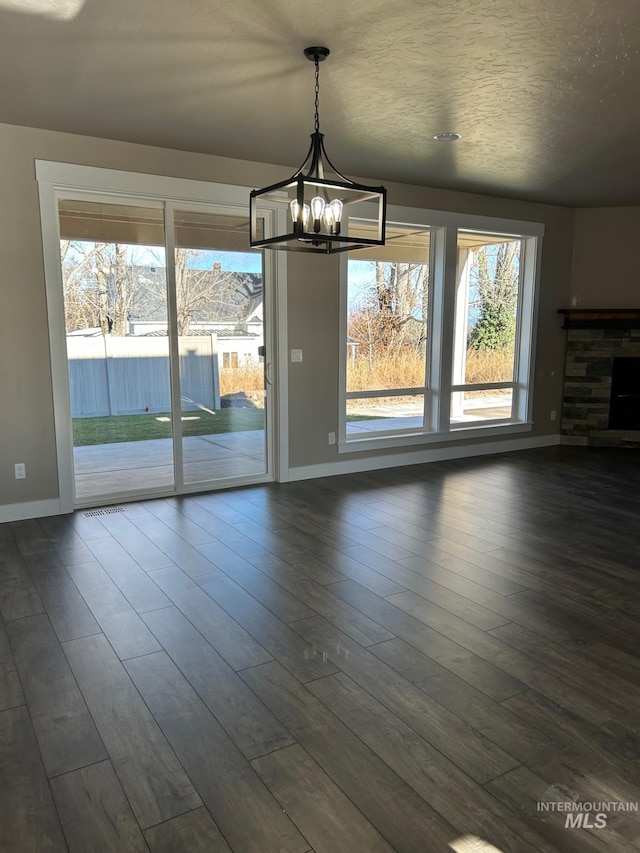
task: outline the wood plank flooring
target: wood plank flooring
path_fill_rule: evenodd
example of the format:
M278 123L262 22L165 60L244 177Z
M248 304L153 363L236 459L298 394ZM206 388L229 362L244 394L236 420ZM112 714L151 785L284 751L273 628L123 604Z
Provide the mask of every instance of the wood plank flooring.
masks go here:
M8 852L135 853L451 853L597 853L640 850L640 645L640 457L636 451L560 447L125 505L118 513L69 515L0 525L0 850ZM605 825L564 825L572 803L607 803Z

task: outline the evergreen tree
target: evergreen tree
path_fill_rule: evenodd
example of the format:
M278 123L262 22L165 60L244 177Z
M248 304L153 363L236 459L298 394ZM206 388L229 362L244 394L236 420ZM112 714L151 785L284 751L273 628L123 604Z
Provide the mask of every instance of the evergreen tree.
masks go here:
M513 345L515 337L516 320L511 306L495 303L488 301L482 306L482 313L478 321L469 334L469 347L478 350L495 350L504 349Z
M468 344L470 348L481 350L497 350L512 347L515 340L517 299L519 274L518 263L520 243L516 241L510 241L476 250L471 276L472 284L477 294L475 306L479 311L479 318L469 334Z

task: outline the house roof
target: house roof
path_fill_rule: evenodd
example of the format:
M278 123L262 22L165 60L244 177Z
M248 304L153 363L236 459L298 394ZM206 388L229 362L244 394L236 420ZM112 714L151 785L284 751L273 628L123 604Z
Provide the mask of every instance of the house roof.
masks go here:
M261 337L260 335L241 329L202 329L192 328L180 337L199 337L213 333L220 339L245 338L252 339ZM152 331L140 333L140 337L167 337L168 333L167 329L157 329Z
M255 318L262 302L262 277L258 274L193 269L189 271L189 281L187 285L187 300L191 307L191 323L212 322L229 324L244 323ZM142 282L136 292L135 304L131 314L131 320L165 321L166 315L166 274L164 269L133 265L131 272L133 279Z
M640 170L637 95L640 72L640 3L636 0L417 0L360 0L301 3L297 0L185 0L179 3L112 0L3 0L0 9L0 121L278 164L293 169L302 162L313 126L313 68L301 53L310 43L327 44L332 54L320 71L320 116L329 156L345 174L379 182L391 180L574 205L640 204ZM458 142L435 142L432 136L449 130L463 134Z

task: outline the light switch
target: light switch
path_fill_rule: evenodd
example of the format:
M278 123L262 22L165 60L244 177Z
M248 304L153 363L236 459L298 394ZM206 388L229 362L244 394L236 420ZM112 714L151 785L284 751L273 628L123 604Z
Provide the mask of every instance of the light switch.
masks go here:
M303 362L303 353L302 349L291 349L291 362Z

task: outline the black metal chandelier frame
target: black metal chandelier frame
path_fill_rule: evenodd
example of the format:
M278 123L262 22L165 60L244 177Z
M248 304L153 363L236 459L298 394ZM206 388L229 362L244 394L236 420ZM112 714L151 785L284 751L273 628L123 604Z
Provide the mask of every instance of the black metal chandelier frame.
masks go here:
M324 134L320 132L319 111L319 64L329 56L329 48L315 46L304 49L304 56L315 64L315 126L307 156L298 170L287 180L250 192L250 247L332 254L370 246L384 245L386 220L386 189L382 186L369 186L355 182L344 176L331 162L324 147ZM365 203L377 203L376 218L371 217L371 207L366 218L368 232L374 231L376 236L366 236L362 233L350 235L344 225L344 219L349 219L344 207ZM257 212L261 202L269 202L286 211L286 227L283 233L267 237L261 233L261 218Z

